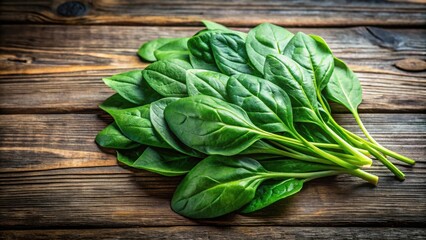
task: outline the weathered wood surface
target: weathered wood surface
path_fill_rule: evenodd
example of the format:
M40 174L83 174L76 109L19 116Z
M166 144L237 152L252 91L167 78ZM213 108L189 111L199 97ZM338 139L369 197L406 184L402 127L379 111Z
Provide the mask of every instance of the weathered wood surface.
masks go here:
M426 195L426 114L362 114L366 126L377 140L387 147L418 160L415 167L401 167L407 175L407 181L398 182L387 169L377 163L370 171L381 177L379 187L375 188L358 179L348 176L324 179L312 182L298 195L253 214L245 216L233 214L213 220L195 221L187 219L174 213L169 206L169 202L179 178L169 178L142 171L134 172L117 166L115 156L102 152L96 145L93 140L97 132L105 126L110 119L104 115L86 114L28 114L14 115L0 115L0 183L1 187L0 206L0 227L5 228L61 228L167 226L211 225L246 226L341 226L422 227L426 219L426 202L422 201ZM337 114L336 119L350 130L357 129L349 114Z
M70 3L75 1L54 0L36 1L24 1L6 0L1 2L0 9L1 13L0 18L1 22L56 24L108 24L127 25L131 24L138 25L199 25L200 19L208 19L232 26L252 26L267 21L288 26L357 26L362 25L401 26L420 26L426 24L426 6L424 0L363 1L295 1L245 1L241 0L195 1L140 0L136 1L126 0L96 0L92 1L80 0L80 4Z
M180 1L76 0L84 4L69 5L70 0L10 1L0 1L0 127L0 239L284 239L425 239L426 203L426 77L425 69L426 57L426 4L424 0L360 1L211 1ZM190 36L201 28L200 19L212 20L247 31L247 28L266 21L289 27L292 32L302 31L323 36L330 45L336 56L346 61L360 78L364 91L364 101L360 108L363 120L373 136L383 145L417 160L415 167L398 166L408 175L405 182L398 182L390 172L378 163L368 170L380 177L380 185L375 188L353 177L345 176L317 180L309 183L300 194L251 215L233 214L213 220L195 221L179 216L170 209L169 202L179 178L169 178L142 171L134 171L118 166L112 151L101 150L94 142L94 137L111 119L99 110L96 106L113 93L102 82L101 78L124 71L146 67L135 54L141 43L159 37ZM335 114L338 121L349 129L360 132L349 114Z
M63 26L23 25L18 27L14 25L2 25L0 29L1 36L0 41L0 113L23 113L94 112L102 101L112 94L112 90L103 84L101 79L116 73L132 69L144 68L147 64L143 62L136 56L136 52L141 43L159 37L189 36L202 28L186 27L134 27L112 26ZM416 59L424 62L426 54L426 29L386 29L358 27L337 29L327 28L306 29L294 28L289 30L294 32L301 31L320 35L324 37L337 57L347 61L360 78L364 89L364 101L360 108L360 112L424 112L426 108L426 72L401 70L394 65L404 59Z
M179 239L185 240L190 239L203 239L220 240L224 239L224 232L226 232L226 238L235 240L266 239L296 240L301 239L323 240L336 239L359 239L368 240L377 239L398 240L402 239L419 240L425 239L426 235L425 229L421 228L385 228L379 227L373 228L347 227L312 227L264 226L260 228L246 227L218 227L200 226L196 227L186 226L180 226L178 227L158 228L154 227L134 228L106 229L99 229L95 231L91 229L35 230L22 230L0 231L0 239L8 240L17 239L30 239L34 240L47 239L68 239L73 240L90 239L117 240L122 239L127 240L138 239L156 239L160 240Z

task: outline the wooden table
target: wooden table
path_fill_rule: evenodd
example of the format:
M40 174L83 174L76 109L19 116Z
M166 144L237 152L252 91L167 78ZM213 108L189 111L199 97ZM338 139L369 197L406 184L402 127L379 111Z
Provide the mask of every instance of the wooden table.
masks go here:
M426 6L423 1L357 2L325 1L299 2L225 0L213 1L143 1L109 0L68 2L64 1L5 1L0 2L0 228L0 239L230 239L331 239L424 239L426 216L426 73L425 69L426 47ZM103 84L101 78L127 70L144 68L147 64L140 61L135 53L141 43L159 37L189 36L201 29L200 19L209 19L243 30L265 21L288 27L293 32L301 31L320 35L324 37L337 57L347 61L360 78L364 91L364 101L359 109L367 127L378 141L389 148L418 160L414 168L401 166L408 179L403 182L397 181L390 172L378 163L370 170L381 177L379 187L373 187L353 177L345 176L311 182L300 194L251 215L233 214L213 220L194 221L175 214L169 207L171 197L179 178L168 178L145 172L133 172L116 165L115 156L101 151L94 142L95 134L112 120L96 107L113 92ZM350 114L338 107L335 116L342 125L355 132L360 133Z

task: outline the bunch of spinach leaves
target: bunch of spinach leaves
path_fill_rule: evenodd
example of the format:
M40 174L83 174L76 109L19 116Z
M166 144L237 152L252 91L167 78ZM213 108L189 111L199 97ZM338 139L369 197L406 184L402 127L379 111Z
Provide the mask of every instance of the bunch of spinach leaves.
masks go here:
M182 215L193 218L212 218L238 210L244 213L256 211L300 191L306 182L317 178L342 174L348 174L359 177L373 184L377 184L379 178L361 169L372 165L372 155L385 165L400 179L404 180L404 175L386 156L414 165L413 160L383 147L372 138L361 121L357 109L362 100L362 90L358 78L343 61L335 57L322 37L300 33L294 34L281 27L267 23L261 24L246 33L229 29L222 25L204 20L205 28L191 37L155 39L142 45L138 52L139 57L153 63L144 69L123 73L104 79L105 84L117 92L99 106L115 120L95 137L99 146L116 149L118 161L133 168L142 169L167 176L186 175L177 188L172 200L172 209ZM339 125L333 118L328 100L345 106L353 115L368 140L360 137Z

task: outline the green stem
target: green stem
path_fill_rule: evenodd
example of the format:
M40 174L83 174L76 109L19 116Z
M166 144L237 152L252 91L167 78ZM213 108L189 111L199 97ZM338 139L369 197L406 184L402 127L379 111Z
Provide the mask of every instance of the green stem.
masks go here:
M344 140L337 134L325 123L323 125L326 132L331 135L332 138L344 149L349 153L350 153L357 157L360 162L364 165L371 166L372 164L372 160L356 150L349 144Z
M352 114L358 125L364 134L369 140L371 142L377 145L381 146L380 144L376 142L374 138L373 138L365 127L359 116L358 112L357 111L353 111Z
M313 153L312 151L305 147L304 148L300 148L298 149L300 152L285 146L275 141L270 141L270 143L287 152L290 152L296 154L303 154L304 156L313 157L312 155L308 155ZM348 154L326 150L322 150L337 157L341 159L345 159L349 164L356 165L360 162L353 156ZM328 165L329 164L335 165L336 163L329 161ZM314 153L316 157L317 156L321 156L316 153ZM298 159L301 160L305 160L303 159ZM305 161L309 161L311 160L307 160Z
M269 172L264 174L268 177L266 178L303 178L301 179L310 178L318 178L328 176L337 175L341 173L343 173L346 171L338 171L332 170L328 170L326 171L310 172L300 173L296 173L276 172Z
M384 165L400 180L405 180L405 174L399 169L382 154L369 146L365 144L363 144L380 162Z
M346 170L346 172L350 174L361 178L365 180L374 185L377 185L378 183L379 177L375 175L371 174L360 169L356 169L354 170Z
M309 142L305 140L306 145L311 149L311 151L333 162L342 167L350 169L356 169L357 167L344 161L337 157L327 153L319 149ZM287 143L283 137L279 135L271 134L269 139L271 140L275 140L285 145L289 144Z
M368 145L361 142L353 137L353 135L357 136L356 135L350 132L339 125L334 121L332 121L332 122L336 128L342 132L340 133L345 134L345 135L355 146L359 147L363 147L365 148L385 166L400 180L404 180L405 178L405 174L400 170L382 154ZM348 134L348 133L348 132L352 134Z
M408 164L413 165L415 164L415 160L412 159L399 154L388 149L380 145L375 145L375 144L365 140L357 135L341 127L344 132L351 136L355 139L365 144L378 151Z
M333 164L332 162L326 159L316 157L308 155L301 153L297 153L299 154L289 152L279 149L274 148L271 152L273 152L276 154L281 156L293 158L299 160L317 163L327 164L328 165Z

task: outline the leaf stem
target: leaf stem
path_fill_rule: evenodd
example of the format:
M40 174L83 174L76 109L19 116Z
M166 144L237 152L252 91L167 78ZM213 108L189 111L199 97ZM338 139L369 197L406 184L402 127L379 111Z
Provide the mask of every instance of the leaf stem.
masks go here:
M371 166L372 164L372 160L355 149L349 144L344 140L337 134L325 123L323 125L326 132L331 135L332 138L344 149L349 153L350 153L357 157L358 159L362 164L363 165Z
M383 153L396 159L411 165L413 165L415 164L415 160L412 159L399 154L388 149L380 145L377 145L368 141L365 140L357 135L342 127L341 126L342 131L343 131L355 139L369 146L374 149ZM339 125L336 123L335 123L335 124Z
M325 152L321 150L309 142L305 140L305 144L309 147L311 151L335 163L338 165L348 169L356 169L357 167L347 162L342 160L339 158L335 156ZM275 140L285 145L288 145L288 142L286 142L284 137L279 135L274 134L270 134L270 138L271 140Z

